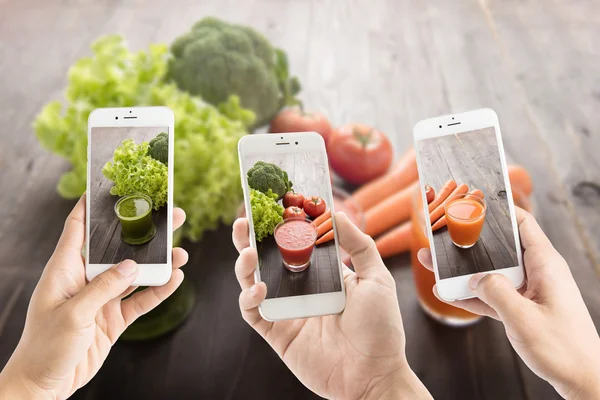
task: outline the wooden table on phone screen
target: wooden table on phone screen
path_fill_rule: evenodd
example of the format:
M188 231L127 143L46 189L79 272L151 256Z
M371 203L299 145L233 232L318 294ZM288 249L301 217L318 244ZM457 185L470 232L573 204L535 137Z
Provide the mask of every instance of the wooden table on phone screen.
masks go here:
M32 132L31 123L43 104L60 97L70 64L90 54L89 45L100 34L123 33L134 50L144 48L151 42L170 42L201 17L211 15L254 26L289 54L291 70L303 83L302 99L308 110L324 111L335 125L357 121L377 126L391 137L399 154L412 144L411 128L419 119L486 106L495 109L500 118L507 158L528 168L535 179L535 216L568 263L597 326L600 322L600 162L596 154L600 144L600 85L596 74L600 67L600 25L596 2L494 1L417 2L406 0L342 1L293 0L237 2L183 0L179 2L75 1L0 0L0 74L3 88L0 92L0 342L0 367L6 363L21 334L28 302L36 282L59 237L64 221L75 202L61 199L55 192L56 181L69 168L63 160L42 150ZM241 318L238 308L239 288L232 269L237 255L230 241L230 228L224 226L197 243L184 243L191 255L185 276L195 285L198 301L188 322L170 336L147 343L117 343L95 379L72 397L78 399L299 399L316 398L288 370L270 348ZM510 347L501 324L489 319L467 329L452 329L433 322L422 313L417 303L407 254L385 261L395 278L407 337L407 355L411 366L437 399L559 399L551 387L530 372Z

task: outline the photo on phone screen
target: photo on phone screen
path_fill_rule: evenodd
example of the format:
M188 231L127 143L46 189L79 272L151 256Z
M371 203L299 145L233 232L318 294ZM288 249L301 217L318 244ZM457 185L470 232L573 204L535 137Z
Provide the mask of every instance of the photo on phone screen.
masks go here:
M243 156L243 171L247 180L252 210L253 227L259 259L260 277L267 287L267 298L276 298L334 292L341 291L340 264L333 234L319 236L316 227L310 222L327 210L332 209L333 201L329 185L327 162L324 154L317 151L261 154ZM293 190L296 195L287 199L286 204L296 204L284 214L283 197L288 190Z
M90 179L89 190L90 210L89 221L90 225L89 264L114 264L126 259L131 259L140 264L167 264L168 248L167 236L168 166L168 127L92 127L90 137Z
M432 187L437 195L448 180L454 180L457 185L466 184L469 189L464 193L449 197L444 208L445 226L439 227L432 220L434 251L438 269L439 279L443 279L518 266L517 247L506 190L509 183L505 181L501 161L500 151L494 126L482 129L437 137L417 140L416 144L419 153L422 178L421 182Z

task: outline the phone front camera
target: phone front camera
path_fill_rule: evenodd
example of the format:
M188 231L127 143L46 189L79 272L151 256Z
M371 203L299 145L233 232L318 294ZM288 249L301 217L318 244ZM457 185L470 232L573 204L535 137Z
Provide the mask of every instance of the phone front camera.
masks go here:
M298 145L298 142L295 142L296 145Z
M442 125L439 125L440 130L442 127Z
M116 119L117 120L118 120L118 116L114 118Z

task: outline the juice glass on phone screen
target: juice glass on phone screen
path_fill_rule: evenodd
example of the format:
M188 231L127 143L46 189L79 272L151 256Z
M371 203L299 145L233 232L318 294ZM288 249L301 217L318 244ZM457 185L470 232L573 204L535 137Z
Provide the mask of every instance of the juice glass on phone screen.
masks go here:
M150 197L142 194L127 195L118 200L114 207L115 213L120 221L121 229L121 237L125 243L136 245L140 245L150 241L156 234L157 228L152 219L152 201Z
M417 258L418 251L422 248L429 248L430 244L427 235L425 217L420 189L418 187L413 191L412 208L412 217L411 264L418 300L420 305L424 312L442 324L453 326L464 326L472 324L480 320L482 317L451 305L441 301L433 294L433 287L436 283L434 273L423 266Z
M451 239L454 245L460 248L466 249L475 245L479 238L485 221L486 212L487 208L485 200L480 196L473 194L458 194L449 198L446 202L444 207L448 231Z
M274 233L274 237L282 257L282 262L287 269L293 272L300 272L306 270L310 265L310 260L314 249L317 236L317 229L309 220L298 218L290 218L279 223L276 227Z

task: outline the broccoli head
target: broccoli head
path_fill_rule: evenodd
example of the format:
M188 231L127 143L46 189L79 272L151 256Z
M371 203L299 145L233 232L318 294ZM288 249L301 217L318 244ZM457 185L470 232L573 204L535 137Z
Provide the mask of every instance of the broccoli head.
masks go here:
M161 132L154 138L149 142L148 155L153 158L167 165L168 161L168 133Z
M291 181L289 181L287 173L276 165L258 160L248 171L247 175L248 183L250 187L263 193L268 193L269 189L278 196L279 200L289 191L290 191L293 185Z
M284 105L299 104L294 96L301 90L297 78L289 76L287 58L283 51L273 48L266 38L251 28L245 26L230 24L210 16L197 22L188 33L176 39L171 47L173 57L169 62L167 78L173 81L182 89L194 95L198 95L211 104L218 105L227 101L230 95L236 95L240 97L242 107L252 109L256 115L256 126L267 124Z

